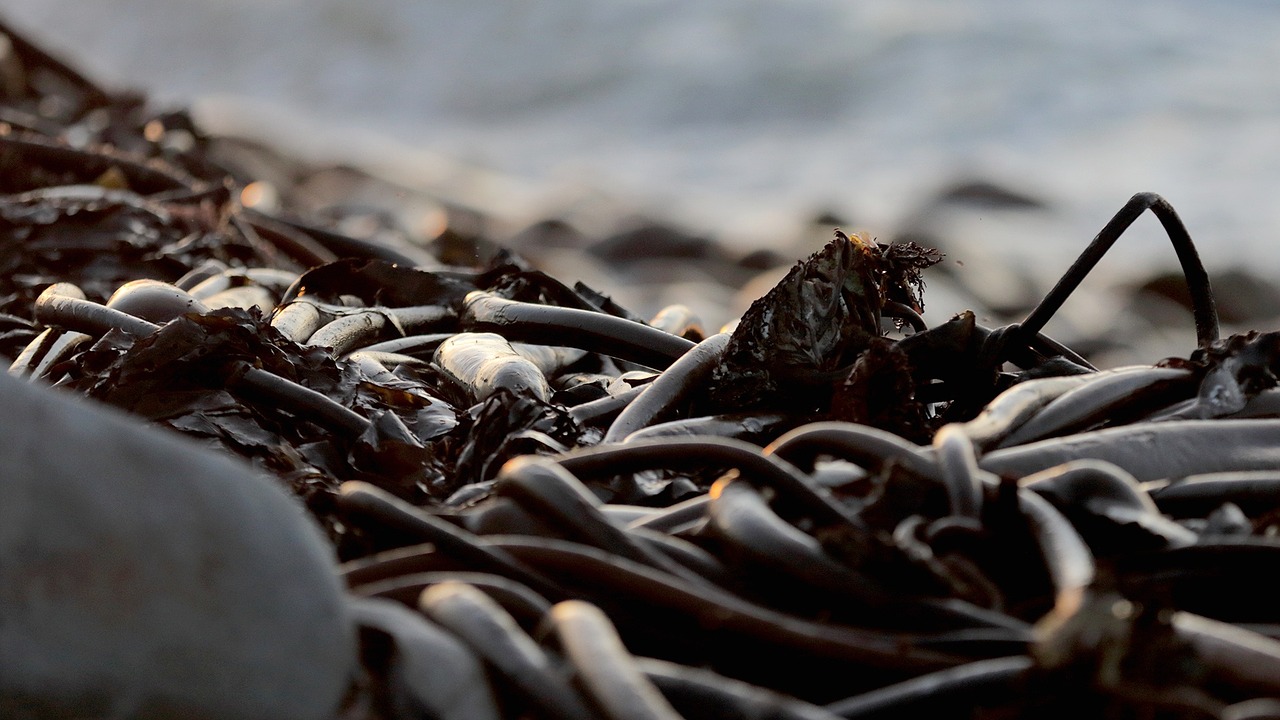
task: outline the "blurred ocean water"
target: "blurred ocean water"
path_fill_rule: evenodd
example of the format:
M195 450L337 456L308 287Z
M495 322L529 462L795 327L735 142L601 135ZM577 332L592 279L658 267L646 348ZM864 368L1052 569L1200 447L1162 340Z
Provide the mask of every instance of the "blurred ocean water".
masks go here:
M138 87L165 101L194 105L216 127L248 129L317 156L371 158L423 182L447 185L502 213L533 215L595 203L636 208L743 245L766 245L826 209L875 235L892 236L928 196L956 181L982 178L1043 198L1050 206L1024 233L991 232L996 241L1031 256L1057 258L1075 253L1134 191L1160 191L1179 209L1209 263L1220 266L1245 263L1267 275L1279 268L1280 201L1280 5L1259 0L1230 2L931 0L703 0L562 0L554 3L472 0L0 0L4 16L109 84ZM1116 250L1131 261L1174 262L1155 222L1143 220ZM478 174L441 173L439 167L481 168ZM979 226L967 240L980 244L988 234Z

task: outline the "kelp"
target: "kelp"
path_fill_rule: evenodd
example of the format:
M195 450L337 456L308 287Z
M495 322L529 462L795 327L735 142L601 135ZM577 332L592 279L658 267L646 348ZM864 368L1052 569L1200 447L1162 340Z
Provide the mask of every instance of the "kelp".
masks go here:
M924 271L941 259L935 250L840 233L751 306L732 333L703 339L686 311L650 322L582 283L570 285L484 238L450 229L432 247L383 244L389 233L347 237L328 215L240 208L241 180L212 161L209 142L182 113L155 114L140 97L105 91L13 35L25 74L2 89L0 151L0 352L16 359L11 374L91 397L245 459L280 478L326 529L341 559L364 644L345 717L372 720L411 708L451 709L430 680L407 671L428 637L475 658L461 692L490 716L883 717L928 713L1007 717L1258 717L1280 693L1277 595L1258 579L1279 563L1277 333L1249 333L1220 340L1212 293L1186 230L1163 197L1135 194L1023 322L987 329L967 310L932 328L921 319ZM1127 226L1149 209L1169 231L1189 287L1199 347L1188 357L1130 371L1104 371L1040 330ZM487 362L518 368L494 381Z
M707 393L711 403L723 410L766 410L785 406L794 411L808 407L815 412L824 409L832 387L846 376L859 355L882 335L883 306L888 301L901 302L918 311L923 308L917 293L924 285L919 271L941 260L939 253L911 244L880 245L859 234L849 236L837 230L835 239L805 261L796 265L779 284L749 307L731 338L720 363L712 372Z

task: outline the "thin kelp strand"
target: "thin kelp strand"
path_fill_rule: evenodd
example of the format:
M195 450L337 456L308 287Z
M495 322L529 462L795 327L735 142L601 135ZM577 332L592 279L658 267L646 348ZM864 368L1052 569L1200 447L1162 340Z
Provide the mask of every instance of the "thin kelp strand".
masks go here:
M419 544L409 545L379 552L346 562L339 566L338 573L348 587L354 589L364 585L378 583L413 574L453 570L458 569L452 566L455 562L441 552L430 542L424 542Z
M645 528L660 532L671 532L682 526L705 518L710 497L706 493L685 500L670 506L645 518L634 521L629 527L634 528Z
M381 243L365 240L322 228L296 218L273 215L269 216L252 209L244 209L243 213L250 223L256 226L263 224L264 218L277 227L284 226L304 235L336 258L351 258L376 259L409 267L422 266L438 266L438 262L424 252L413 250L407 247L396 249Z
M609 355L657 369L666 368L694 346L693 342L636 322L601 313L578 309L539 305L504 299L481 291L475 291L465 296L463 324L472 331L498 333L512 341L573 347Z
M1215 420L1191 420L1168 423L1142 423L1075 434L1066 438L1046 440L990 453L979 460L980 467L1000 475L1020 477L1075 459L1094 458L1120 466L1141 482L1195 474L1230 471L1263 470L1280 468L1280 419L1242 420L1219 419Z
M897 668L923 671L956 665L963 661L958 656L917 648L914 640L927 636L883 632L816 622L785 614L721 590L693 586L674 577L586 546L547 538L490 536L484 541L546 571L590 581L593 587L618 593L617 598L678 612L705 629L747 637L769 646L789 648L814 655L887 669ZM1026 642L1021 633L1009 633L1005 635L1014 647L1023 648Z
M370 421L358 413L338 403L326 395L260 368L250 366L247 362L240 361L229 366L226 384L227 390L252 401L267 400L285 410L324 427L353 436L359 436L369 429Z
M1203 517L1224 503L1233 503L1252 516L1280 507L1280 467L1276 469L1196 474L1183 477L1152 481L1142 484L1160 511L1176 518Z
M31 133L6 132L0 135L0 153L12 158L15 165L24 161L34 164L45 164L60 171L88 178L99 177L113 168L125 176L133 192L143 195L170 190L193 191L207 186L173 167L139 161L129 155L104 148L96 148L92 150L74 148L67 144ZM10 38L17 36L6 33Z
M614 395L610 395L571 407L569 413L576 423L582 426L589 426L606 420L620 412L644 391L646 386L643 385L627 389Z
M886 605L889 595L879 583L841 564L826 554L818 540L791 525L774 513L755 489L741 480L723 478L712 485L707 512L709 522L707 532L734 548L734 554L792 577L796 580L868 605Z
M428 333L397 338L393 338L368 345L362 349L372 352L380 352L399 353L415 357L429 359L442 342L452 337L456 333Z
M432 365L427 361L407 355L389 352L373 351L366 348L352 352L343 359L353 362L358 363L367 361L377 363L385 369L393 369L402 365L425 371L431 369Z
M753 718L775 720L838 720L838 716L822 708L787 695L721 675L701 667L692 667L654 658L636 657L635 661L637 666L679 712L692 718L713 717Z
M1178 636L1189 643L1196 653L1197 659L1205 664L1215 678L1259 695L1274 696L1280 695L1280 642L1224 622L1186 612L1177 612L1169 619Z
M1149 403L1155 402L1163 406L1182 400L1195 390L1195 377L1191 371L1179 368L1148 367L1095 373L1084 383L1067 391L1049 403L1006 436L996 447L1009 447L1090 427L1128 410L1132 416Z
M724 438L665 438L657 440L637 441L576 450L554 458L577 477L639 472L644 470L692 468L710 469L715 468L736 469L744 479L755 484L770 487L801 505L819 521L840 523L862 528L864 524L854 513L829 494L826 490L809 482L804 474L783 459L760 453L759 448L743 442Z
M1082 515L1105 519L1119 526L1138 526L1163 539L1167 547L1177 547L1192 544L1198 540L1195 533L1164 517L1133 476L1116 466L1102 461L1088 459L1068 462L1028 476L1018 482L1021 486L1043 496L1070 517Z
M768 437L776 434L781 427L789 426L793 422L791 416L780 413L763 415L735 413L728 415L704 416L669 421L651 425L636 431L628 436L628 440L650 440L665 437L704 437L711 436L750 441L762 436Z
M894 318L900 320L905 320L911 327L914 332L925 332L928 328L927 324L921 315L912 308L903 303L892 301L886 301L882 307L882 311L885 317Z
M559 464L549 459L533 456L522 456L506 463L499 472L495 489L498 494L511 497L552 518L553 524L578 541L594 545L612 553L683 577L693 582L705 582L701 576L696 575L611 522L599 510L599 501L586 486Z
M315 240L305 233L267 215L250 210L243 214L244 221L255 230L261 238L271 243L278 249L305 268L312 268L339 260L339 255Z
M783 435L764 449L765 456L776 456L798 466L807 467L820 455L830 455L870 469L891 462L921 477L935 478L939 476L937 464L916 445L892 433L867 426L841 422L815 422L797 428Z
M984 406L977 416L961 424L965 433L979 449L985 450L995 445L1044 407L1066 392L1088 381L1091 375L1071 375L1067 376L1034 379L1025 381L1005 390Z
M337 498L341 508L375 518L391 526L413 534L422 540L431 542L444 551L478 568L500 574L518 581L546 597L558 597L562 595L554 582L526 566L503 551L487 545L480 539L465 530L421 510L367 483L349 480L340 486Z
M982 660L939 671L828 704L825 709L836 716L850 720L861 720L880 717L899 717L912 711L913 706L923 703L945 703L949 706L959 707L1016 702L1016 695L1011 696L1022 684L1034 667L1034 662L1029 656L1020 655Z
M1072 608L1080 602L1086 589L1094 580L1096 569L1092 554L1087 545L1069 521L1047 501L1029 490L1019 490L1018 500L1030 529L1038 544L1049 576L1055 590L1055 608Z
M1149 192L1135 194L1104 227L1058 282L1018 326L1018 334L1025 336L1039 332L1092 270L1120 236L1144 211L1151 210L1163 225L1173 245L1183 271L1191 297L1198 344L1205 348L1220 337L1216 305L1208 276L1188 232L1172 206L1161 196Z
M654 423L673 411L705 383L723 355L731 336L725 332L712 336L698 344L673 363L618 415L606 433L603 442L614 442L623 440L633 433Z

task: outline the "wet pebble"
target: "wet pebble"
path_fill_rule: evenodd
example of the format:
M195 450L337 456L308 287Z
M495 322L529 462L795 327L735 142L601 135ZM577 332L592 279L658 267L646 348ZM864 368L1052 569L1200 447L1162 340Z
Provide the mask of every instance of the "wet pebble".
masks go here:
M332 718L348 688L355 659L354 634L333 567L332 550L299 504L269 480L240 463L96 404L0 375L0 411L10 419L0 434L0 717L180 717L302 720Z

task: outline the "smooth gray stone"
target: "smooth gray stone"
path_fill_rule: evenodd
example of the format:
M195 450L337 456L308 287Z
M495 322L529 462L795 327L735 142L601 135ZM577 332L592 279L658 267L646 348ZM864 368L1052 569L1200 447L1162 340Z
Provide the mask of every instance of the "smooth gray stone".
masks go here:
M355 635L328 543L295 498L245 464L113 410L57 390L29 385L0 373L0 718L94 717L319 720L333 717L352 679L356 662Z

